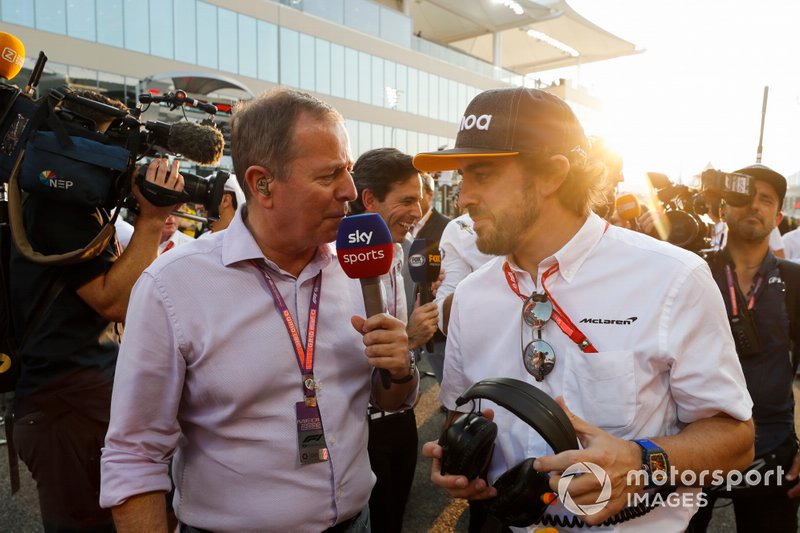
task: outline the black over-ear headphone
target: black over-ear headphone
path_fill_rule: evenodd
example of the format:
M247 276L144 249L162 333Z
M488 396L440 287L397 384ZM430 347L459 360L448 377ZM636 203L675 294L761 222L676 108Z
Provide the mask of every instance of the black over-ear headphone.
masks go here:
M482 398L490 400L506 408L537 431L556 453L578 448L576 433L564 410L548 395L535 387L523 381L503 377L486 379L474 384L456 400L456 405L460 406L472 400ZM497 490L497 497L485 501L486 509L506 525L525 527L540 520L548 505L542 497L550 491L548 475L534 470L532 466L534 458L528 458L500 476L493 485ZM440 436L439 443L442 447L441 474L465 475L471 480L479 476L487 467L491 458L497 431L497 425L479 413L471 412L454 421Z

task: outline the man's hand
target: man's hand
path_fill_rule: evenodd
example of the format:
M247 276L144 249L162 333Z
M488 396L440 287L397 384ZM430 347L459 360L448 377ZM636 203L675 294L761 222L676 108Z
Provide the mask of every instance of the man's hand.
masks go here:
M436 281L432 283L431 288L432 295L435 297L439 288L442 284L445 278L445 271L442 267Z
M446 490L451 497L472 500L482 500L496 497L497 491L486 480L479 478L469 481L465 475L441 475L441 467L442 447L435 441L431 441L424 444L422 450L422 456L432 459L431 478L432 483ZM495 417L492 409L486 409L481 412L491 421Z
M406 334L405 323L385 313L381 313L367 319L357 316L351 317L351 323L356 330L363 335L363 340L365 347L365 353L371 366L376 368L388 370L394 379L401 379L409 374L409 363L408 338Z
M789 470L785 476L786 481L795 481L800 473L800 450L795 455L793 462ZM795 485L795 486L788 490L787 494L789 498L795 498L800 497L800 483Z
M561 478L561 473L569 467L581 462L591 462L601 467L606 473L611 484L611 495L608 504L598 513L580 518L589 525L598 525L627 506L628 494L638 492L642 487L628 485L628 472L641 470L641 449L636 443L616 437L581 419L569 411L562 396L556 399L564 410L574 427L584 449L567 451L554 455L537 458L533 466L538 472L551 472L550 487L554 492L558 492L558 483ZM574 502L579 505L583 504L590 505L598 502L602 486L593 475L583 475L571 479L568 491Z
M168 158L157 158L150 162L147 168L145 180L161 187L175 191L182 191L184 187L184 181L183 177L179 172L180 161L174 158L170 167ZM132 185L132 191L139 205L139 217L159 220L161 224L177 206L173 205L164 207L155 206L144 197L134 179Z
M662 206L658 206L655 210L651 210L644 213L637 219L638 226L641 232L652 236L661 240L667 240L669 233L669 221Z
M424 305L415 307L410 317L406 329L408 337L408 349L415 349L420 347L433 337L438 328L438 307L435 302L430 302Z

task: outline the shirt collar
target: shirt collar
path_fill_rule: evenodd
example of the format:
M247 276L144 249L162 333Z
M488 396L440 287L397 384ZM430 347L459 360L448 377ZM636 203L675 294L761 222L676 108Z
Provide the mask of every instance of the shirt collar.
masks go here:
M419 220L415 223L410 232L412 237L416 237L419 232L424 226L427 222L431 215L433 210L432 206Z
M593 212L590 212L585 222L575 235L560 249L552 255L542 260L539 265L540 270L549 268L556 263L559 265L559 273L565 281L570 283L593 249L603 236L608 226L606 221ZM518 269L509 255L507 260L513 269Z
M290 275L281 269L272 261L264 256L254 237L245 223L243 217L246 207L238 209L230 225L224 232L222 242L222 262L227 267L243 261L258 260L264 260L268 268L283 275ZM304 269L302 274L297 279L304 278L308 275L313 276L331 263L335 251L331 242L319 246L317 252L312 260Z

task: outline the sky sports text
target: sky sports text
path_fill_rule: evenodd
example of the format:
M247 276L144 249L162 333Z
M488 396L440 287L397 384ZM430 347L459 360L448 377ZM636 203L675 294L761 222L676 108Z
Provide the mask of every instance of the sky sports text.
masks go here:
M385 257L383 249L374 249L363 252L353 253L341 252L342 261L346 264L354 264L377 260L381 260Z

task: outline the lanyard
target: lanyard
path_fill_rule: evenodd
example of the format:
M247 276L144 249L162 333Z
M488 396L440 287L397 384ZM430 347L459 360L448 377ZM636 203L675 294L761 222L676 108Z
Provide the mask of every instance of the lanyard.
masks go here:
M738 304L732 270L729 264L725 265L727 283L730 296L732 313L734 318L738 316ZM755 283L750 293L747 303L747 310L750 311L754 309L756 297L764 278L759 272L756 275Z
M309 313L305 347L304 347L293 318L275 283L267 271L259 263L252 261L259 269L262 274L273 297L274 301L280 312L292 342L296 357L303 379L305 401L308 406L316 406L315 391L315 384L313 376L314 352L316 333L316 329L320 300L322 272L318 273L315 278L309 308Z
M553 312L552 317L561 330L565 334L585 353L597 353L596 349L588 339L574 324L566 314L560 307L546 287L546 280L560 268L557 262L542 275L541 283L544 291L553 306ZM528 299L521 293L515 272L511 268L507 262L504 262L503 269L509 286L516 295L524 302Z

